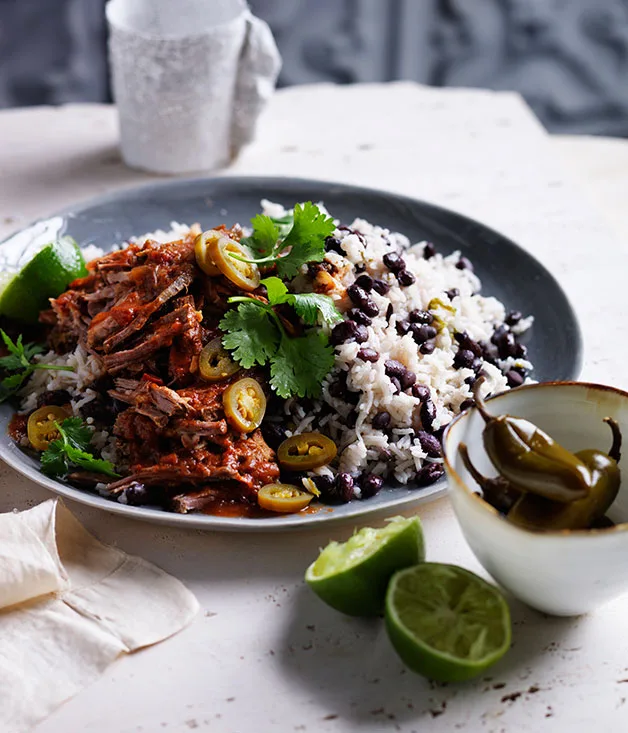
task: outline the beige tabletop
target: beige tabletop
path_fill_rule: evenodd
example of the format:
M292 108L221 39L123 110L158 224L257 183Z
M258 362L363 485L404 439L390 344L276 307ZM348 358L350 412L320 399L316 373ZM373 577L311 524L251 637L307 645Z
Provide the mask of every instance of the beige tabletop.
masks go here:
M39 726L40 733L110 733L209 730L221 733L382 730L445 733L455 731L580 733L625 729L628 667L624 645L628 598L623 598L582 619L550 619L513 600L514 648L485 678L462 686L435 686L407 672L391 650L380 623L345 618L323 606L301 582L305 567L328 538L346 538L353 527L334 525L324 530L262 535L188 532L143 524L70 503L70 507L100 539L151 560L185 582L200 599L202 614L188 629L166 643L124 659ZM596 138L547 136L516 96L477 92L432 91L406 83L355 87L315 86L278 92L262 120L257 139L224 174L295 175L363 184L425 198L480 219L521 243L556 275L576 307L585 338L584 377L628 388L628 329L620 314L625 311L625 274L628 270L628 142ZM0 237L70 204L121 187L149 182L156 177L124 167L118 151L115 109L105 105L0 111ZM430 559L455 563L482 572L462 537L446 498L421 508ZM50 493L0 466L0 511L26 507L49 497Z

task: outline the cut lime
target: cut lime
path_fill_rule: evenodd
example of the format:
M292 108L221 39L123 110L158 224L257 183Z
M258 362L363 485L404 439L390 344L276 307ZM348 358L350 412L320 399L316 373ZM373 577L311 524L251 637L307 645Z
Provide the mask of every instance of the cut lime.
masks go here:
M387 585L394 572L423 561L425 556L422 527L419 517L407 518L395 517L382 529L363 528L344 543L331 542L320 552L318 559L307 568L305 580L321 599L337 610L350 615L361 616L371 616L383 613Z
M87 274L84 260L76 242L71 237L64 237L45 246L16 274L4 283L4 288L0 282L0 314L25 323L36 323L41 310L49 307L49 298L56 297L62 293L72 281Z
M509 609L503 596L499 590L471 572L456 566L433 563L425 563L399 571L393 577L387 591L385 617L387 630L392 643L401 658L412 670L433 680L447 682L463 681L479 674L502 657L508 649L511 641L511 623Z

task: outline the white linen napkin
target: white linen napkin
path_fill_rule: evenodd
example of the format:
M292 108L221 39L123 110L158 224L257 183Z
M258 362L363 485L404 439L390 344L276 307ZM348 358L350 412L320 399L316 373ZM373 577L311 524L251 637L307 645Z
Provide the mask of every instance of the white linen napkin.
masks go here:
M27 511L0 515L0 728L3 733L21 733L29 730L62 703L95 680L118 656L161 641L185 627L199 610L196 598L179 581L148 562L101 543L88 533L60 501L51 499Z

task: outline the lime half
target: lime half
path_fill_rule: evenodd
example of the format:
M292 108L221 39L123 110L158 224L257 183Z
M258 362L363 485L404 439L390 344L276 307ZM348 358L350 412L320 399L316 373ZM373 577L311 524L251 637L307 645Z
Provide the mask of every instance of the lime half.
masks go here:
M414 671L431 679L446 682L462 681L478 675L501 658L509 648L511 639L511 623L508 605L499 590L471 572L456 566L433 563L424 563L399 571L393 577L387 591L385 617L387 631L394 647L404 662Z
M422 528L419 517L407 518L395 517L382 529L363 528L344 543L331 542L322 550L317 559L306 571L305 580L321 599L337 610L350 615L361 616L371 616L383 613L387 586L391 577L397 570L414 565L424 560L425 554Z
M71 237L64 237L45 246L16 274L0 285L0 314L25 323L37 323L40 311L49 307L49 298L56 297L62 293L73 280L87 274L84 260L76 242Z

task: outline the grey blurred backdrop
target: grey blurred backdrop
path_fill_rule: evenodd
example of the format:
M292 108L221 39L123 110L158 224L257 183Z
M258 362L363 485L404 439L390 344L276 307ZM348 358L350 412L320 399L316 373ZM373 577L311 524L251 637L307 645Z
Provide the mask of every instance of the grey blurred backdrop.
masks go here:
M628 137L628 0L249 0L253 11L270 23L284 60L280 85L322 82L347 83L409 79L436 86L463 86L520 91L550 131L588 133ZM105 0L0 0L0 107L110 100L106 56Z

